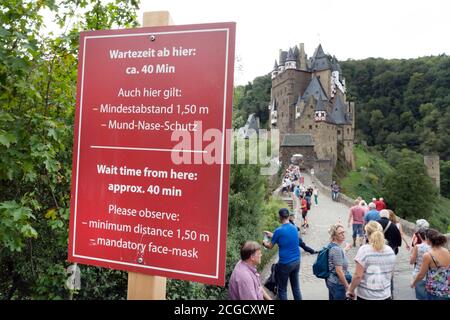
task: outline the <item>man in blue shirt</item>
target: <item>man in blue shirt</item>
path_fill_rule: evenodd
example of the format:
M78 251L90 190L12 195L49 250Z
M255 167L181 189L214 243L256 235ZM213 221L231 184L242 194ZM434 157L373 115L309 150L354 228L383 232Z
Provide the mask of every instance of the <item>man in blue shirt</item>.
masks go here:
M279 259L277 268L278 290L278 295L280 300L287 300L287 283L289 278L293 294L295 300L301 300L302 298L300 290L299 276L300 262L300 253L297 228L289 222L289 210L285 208L279 209L279 216L281 224L273 233L266 231L264 232L273 240L269 241L263 241L263 245L267 248L272 249L276 243L279 247Z
M364 218L364 222L366 225L369 221L374 220L376 221L380 219L380 217L379 213L376 209L376 207L375 203L372 202L368 204L369 210L365 215Z

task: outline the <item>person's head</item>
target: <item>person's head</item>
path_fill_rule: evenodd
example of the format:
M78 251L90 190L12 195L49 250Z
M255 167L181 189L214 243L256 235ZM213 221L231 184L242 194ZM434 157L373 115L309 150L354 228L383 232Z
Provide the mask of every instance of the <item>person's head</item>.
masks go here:
M361 200L356 199L356 201L355 199L353 204L355 205L353 206L359 206L361 201Z
M345 238L345 232L344 227L342 224L338 223L330 226L328 232L330 236L330 240L333 242L340 243L344 242Z
M374 202L378 200L374 197L373 199L372 197L372 202Z
M420 239L423 241L426 241L427 239L426 234L427 228L420 228L417 232L417 236L421 238Z
M376 209L376 206L374 202L370 202L368 206L370 210Z
M427 220L423 219L418 219L416 222L416 227L415 225L416 230L424 229L428 229L429 228L429 224Z
M366 200L361 200L359 205L363 207L366 207L367 205L368 204L364 201Z
M369 244L377 251L379 251L383 249L385 245L385 240L382 226L377 222L373 220L366 224L365 229L367 235L369 240Z
M279 215L280 221L283 221L288 219L289 218L289 214L290 214L288 209L286 208L281 208L279 211Z
M359 195L356 200L358 200L360 202L362 199L361 195L360 197Z
M392 210L388 209L387 210L389 213L389 220L394 223L398 223L399 221L398 217L395 214Z
M246 241L242 247L241 248L240 253L242 261L244 261L255 266L259 265L261 262L261 247L258 242L252 241Z
M385 218L389 219L389 217L390 215L388 210L387 209L383 209L379 212L380 218Z
M383 202L384 202L384 198L380 197L379 200Z
M426 233L426 236L427 240L432 247L440 247L444 246L447 242L447 237L438 231L434 229L427 229L425 233Z

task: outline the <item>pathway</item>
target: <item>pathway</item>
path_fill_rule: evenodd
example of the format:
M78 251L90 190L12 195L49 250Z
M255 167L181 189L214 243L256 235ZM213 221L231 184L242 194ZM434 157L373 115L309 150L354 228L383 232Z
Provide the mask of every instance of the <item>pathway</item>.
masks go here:
M319 206L312 205L308 215L309 229L303 236L305 243L314 249L318 250L329 243L329 236L327 231L330 225L339 221L345 226L346 234L346 240L351 243L352 241L352 229L348 227L347 221L348 221L349 208L345 205L341 203L333 202L329 194L319 194ZM308 300L328 300L328 291L323 280L314 276L312 272L312 266L317 256L308 254L301 249L301 256L300 283L303 299ZM394 278L394 298L398 300L415 300L414 290L409 287L411 279L412 267L409 263L409 253L403 244L398 253ZM354 257L359 247L351 249L347 254L349 261L349 270L353 275L354 267ZM278 253L266 266L261 274L263 282L267 279L270 273L270 266L278 260ZM311 177L305 174L305 186L311 185ZM293 299L292 292L288 283L288 299ZM300 225L300 219L302 218L297 216L296 224ZM409 243L411 239L407 236Z

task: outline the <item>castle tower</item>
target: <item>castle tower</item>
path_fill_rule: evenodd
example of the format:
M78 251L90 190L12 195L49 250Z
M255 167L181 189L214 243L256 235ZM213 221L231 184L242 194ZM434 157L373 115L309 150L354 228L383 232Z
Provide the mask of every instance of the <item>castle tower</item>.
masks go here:
M297 65L293 50L290 48L288 52L285 65L285 69L297 69Z
M306 71L308 71L307 62L307 56L304 49L304 43L300 43L299 46L300 47L299 52L299 70Z
M427 169L427 172L430 177L435 184L438 189L440 189L440 170L439 155L427 155L425 156L424 157L424 163Z

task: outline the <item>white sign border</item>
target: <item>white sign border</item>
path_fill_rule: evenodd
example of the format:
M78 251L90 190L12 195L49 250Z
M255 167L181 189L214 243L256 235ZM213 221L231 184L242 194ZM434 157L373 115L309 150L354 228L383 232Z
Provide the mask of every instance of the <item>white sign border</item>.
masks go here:
M156 270L182 274L198 276L215 279L219 279L219 270L221 231L221 224L223 180L223 168L225 161L224 147L225 137L225 129L227 94L227 90L229 55L229 38L230 28L219 28L213 29L184 30L163 32L151 32L110 35L88 36L84 37L82 69L80 100L80 111L78 131L77 160L76 182L75 189L74 226L72 244L72 257L87 259L104 262ZM226 45L225 68L223 113L222 134L222 160L220 172L219 212L218 227L217 252L215 275L197 273L145 265L131 263L80 255L75 254L76 244L76 236L78 200L78 185L80 157L81 130L83 107L84 79L84 72L86 52L86 44L87 39L109 38L118 37L145 36L156 35L189 33L210 32L226 32Z

